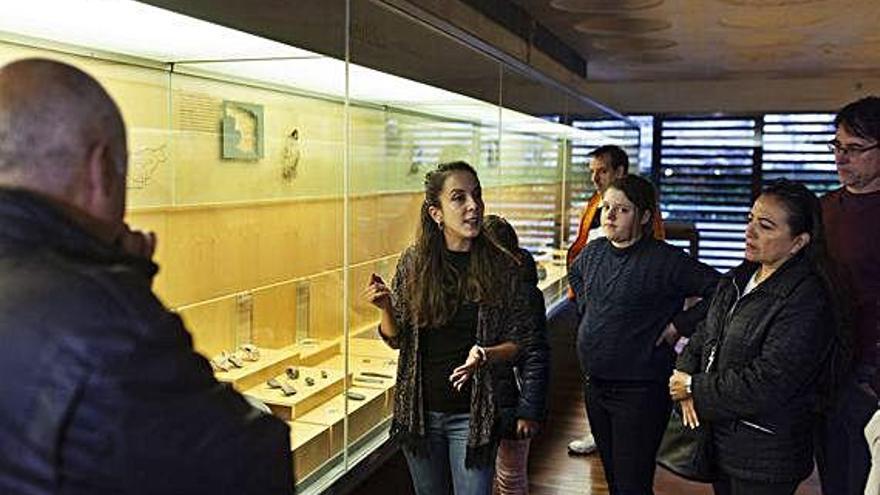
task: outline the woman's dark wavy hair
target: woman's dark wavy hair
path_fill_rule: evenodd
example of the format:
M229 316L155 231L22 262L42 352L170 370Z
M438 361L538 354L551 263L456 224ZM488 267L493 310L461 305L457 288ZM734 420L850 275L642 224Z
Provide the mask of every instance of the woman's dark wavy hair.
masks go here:
M836 335L834 345L838 346L832 356L834 362L829 364L830 375L827 393L834 389L848 368L853 356L852 323L848 296L849 292L829 256L822 217L821 203L817 196L804 185L787 179L779 179L768 184L762 192L762 196L771 196L779 202L787 213L787 224L793 236L805 233L810 234L810 242L801 250L801 254L807 259L821 279L828 295L834 320Z
M518 236L515 230L506 219L498 215L491 214L485 216L483 224L483 229L491 240L499 247L504 250L509 252L512 256L516 257L519 249L519 241Z
M652 183L648 180L642 177L635 175L627 175L616 179L609 185L608 189L615 189L620 191L632 202L636 209L636 221L640 221L644 213L649 211L648 222L639 226L643 237L649 238L653 236L653 218L654 214L657 210L657 196L656 191Z
M447 178L454 173L463 172L472 174L479 181L476 171L466 162L457 161L440 164L426 175L424 182L425 197L422 205L414 250L414 269L407 284L412 288L410 304L415 325L425 328L437 328L443 326L457 311L461 303L465 300L481 304L498 305L504 297L500 258L510 259L508 255L481 232L471 243L469 268L466 273L462 273L449 261L443 232L429 214L429 207L441 208L440 197Z

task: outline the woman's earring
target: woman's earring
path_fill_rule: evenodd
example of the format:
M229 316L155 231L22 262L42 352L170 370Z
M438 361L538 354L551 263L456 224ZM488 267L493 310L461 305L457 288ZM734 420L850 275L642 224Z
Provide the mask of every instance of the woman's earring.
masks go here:
M442 221L438 221L437 224L439 230L442 231L444 230L444 223Z

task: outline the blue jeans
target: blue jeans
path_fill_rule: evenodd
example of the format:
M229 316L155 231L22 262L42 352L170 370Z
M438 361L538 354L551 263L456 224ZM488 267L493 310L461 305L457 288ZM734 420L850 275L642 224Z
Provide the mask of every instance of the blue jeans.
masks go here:
M453 487L455 495L487 495L491 493L494 470L494 465L466 467L465 462L469 429L469 413L456 414L428 411L426 415L428 448L425 454L419 455L407 448L403 449L417 495L444 495L453 493Z

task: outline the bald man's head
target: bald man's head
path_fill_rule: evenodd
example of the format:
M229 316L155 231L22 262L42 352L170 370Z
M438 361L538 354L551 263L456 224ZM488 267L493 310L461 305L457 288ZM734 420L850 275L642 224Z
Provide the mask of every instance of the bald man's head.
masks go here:
M125 128L118 108L110 96L96 80L82 71L64 63L43 59L23 59L0 68L0 184L34 190L64 200L91 186L90 181L83 182L90 161L99 158L109 163L123 186L127 159Z

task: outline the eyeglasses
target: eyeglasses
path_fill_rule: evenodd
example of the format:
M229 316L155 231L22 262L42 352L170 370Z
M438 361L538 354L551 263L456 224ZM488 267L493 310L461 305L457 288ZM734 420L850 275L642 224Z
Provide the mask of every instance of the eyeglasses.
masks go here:
M832 140L827 143L828 149L836 155L857 156L876 148L880 147L880 143L875 143L871 145L862 147L860 146L845 146L837 140Z

